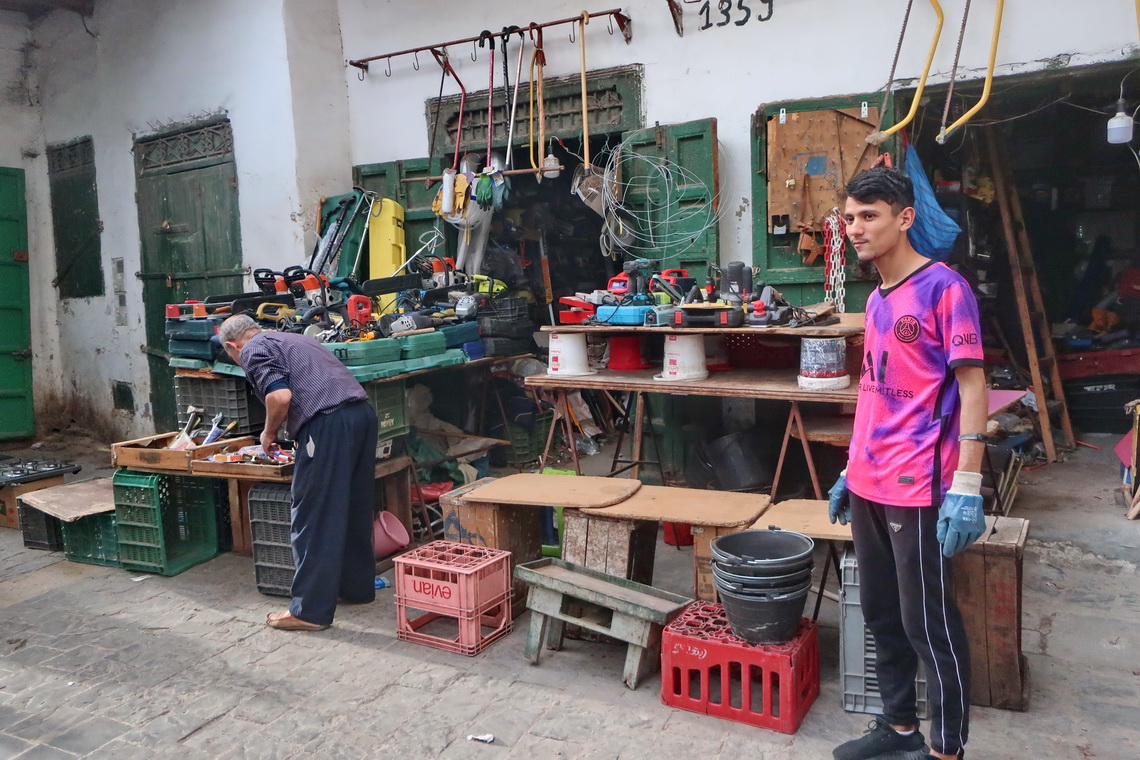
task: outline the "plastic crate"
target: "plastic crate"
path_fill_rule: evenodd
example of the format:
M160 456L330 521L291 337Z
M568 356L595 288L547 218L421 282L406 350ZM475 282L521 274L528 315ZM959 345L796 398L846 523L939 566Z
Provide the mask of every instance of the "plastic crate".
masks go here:
M396 599L412 608L455 616L469 616L483 613L496 606L511 592L509 551L439 540L394 558Z
M49 551L63 551L64 547L61 521L57 518L25 504L17 498L18 517L25 547L33 549Z
M813 621L803 619L799 632L790 642L777 645L751 645L733 635L721 605L697 601L664 629L662 636L662 702L670 706L791 734L796 732L820 692L817 628Z
M71 522L65 522L61 525L64 543L65 556L69 561L115 567L119 566L119 550L114 511L85 516Z
M494 337L481 339L485 356L510 356L520 354L533 353L535 346L533 338L517 339Z
M469 656L476 654L512 631L510 563L510 552L446 541L435 541L395 558L397 623L397 638ZM422 614L411 614L418 609Z
M214 316L182 319L176 318L166 318L166 338L173 340L208 341L217 333L218 328L226 317Z
M535 330L534 324L530 319L510 320L494 317L479 317L478 324L480 335L485 338L497 337L517 340L530 338Z
M377 414L378 428L378 440L383 441L408 433L410 429L407 423L405 400L406 396L406 387L403 380L368 384L364 386L370 401Z
M525 427L509 420L506 424L505 438L511 442L509 446L504 448L507 464L511 466L521 466L539 459L543 452L553 419L553 409L535 413L535 425L533 430L529 430Z
M290 597L294 571L293 567L283 567L255 564L255 572L256 584L259 592L266 595Z
M193 339L169 339L168 344L168 352L175 356L210 361L214 361L216 348L215 344L207 338L199 340Z
M116 504L115 515L120 563L124 568L172 576L211 559L218 554L218 483L214 479L171 475L147 475L120 469L114 476L113 482Z
M529 303L527 297L503 297L490 299L487 303L487 311L499 319L514 320L527 316Z
M255 521L291 525L291 515L292 501L291 486L286 484L260 483L251 488L248 495L249 515L251 522Z
M188 419L187 406L191 405L203 408L203 419L207 422L218 413L222 414L225 423L238 422L234 432L240 434L259 433L264 425L265 417L265 408L253 395L244 379L231 376L214 379L176 376L174 380L175 390L175 400L178 412L178 427L183 427Z
M262 565L268 565L291 569L295 567L292 551L290 545L283 545L254 542L253 553L255 564Z
M876 650L874 639L866 627L860 603L858 567L854 552L848 548L843 554L841 563L842 581L840 596L840 671L842 675L844 709L849 712L881 714L883 707L875 670ZM919 718L927 718L929 708L925 667L920 660L916 680L917 714Z
M254 544L263 544L281 546L291 546L291 526L287 523L278 523L254 521L251 524Z

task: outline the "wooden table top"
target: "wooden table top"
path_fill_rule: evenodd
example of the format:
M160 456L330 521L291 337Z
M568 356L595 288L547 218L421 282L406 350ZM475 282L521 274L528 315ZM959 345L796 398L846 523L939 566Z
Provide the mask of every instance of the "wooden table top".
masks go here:
M686 488L643 485L639 490L627 499L613 506L602 508L581 510L581 514L616 519L645 520L660 520L701 526L724 527L736 527L750 525L770 507L770 499L767 495L712 491Z
M547 373L525 378L527 387L558 389L596 389L661 393L673 395L687 395L843 403L854 403L857 399L857 388L853 385L843 390L810 391L799 388L797 369L737 369L713 372L704 380L670 381L654 381L653 376L660 373L659 369L628 372L602 370L592 375L566 377Z
M794 499L780 502L770 507L751 527L757 529L766 529L771 526L803 534L817 540L840 541L852 541L851 525L830 524L827 500Z
M864 313L849 313L840 315L840 323L823 326L806 326L794 328L777 326L769 327L751 327L745 326L733 328L717 327L699 327L677 328L670 326L658 326L652 327L632 325L583 324L545 325L540 328L544 332L610 334L719 334L741 336L840 337L856 336L864 334Z

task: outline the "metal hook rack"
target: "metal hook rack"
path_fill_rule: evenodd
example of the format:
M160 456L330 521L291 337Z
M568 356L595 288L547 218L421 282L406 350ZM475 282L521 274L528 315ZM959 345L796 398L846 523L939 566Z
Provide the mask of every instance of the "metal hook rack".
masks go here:
M473 62L478 62L478 43L483 39L501 37L504 33L492 34L490 32L463 39L412 48L361 59L349 60L348 65L357 68L363 73L369 72L369 63L383 59L388 61L385 72L386 76L391 76L390 60L394 57L469 43L473 45L470 57ZM614 35L616 23L616 31L620 31L625 42L629 44L632 39L632 31L631 18L620 9L611 9L591 14L586 14L585 18L609 16L609 33ZM576 16L538 24L531 23L518 27L520 33L524 31L536 32L544 28L568 24L572 26L568 36L572 43L577 42L577 34L573 27L583 20L583 14ZM419 71L419 66L414 63L412 67ZM509 24L505 29L513 29ZM515 33L511 31L504 34Z
M413 67L414 70L419 71L420 69L420 63L418 59L418 54L419 50L414 52Z

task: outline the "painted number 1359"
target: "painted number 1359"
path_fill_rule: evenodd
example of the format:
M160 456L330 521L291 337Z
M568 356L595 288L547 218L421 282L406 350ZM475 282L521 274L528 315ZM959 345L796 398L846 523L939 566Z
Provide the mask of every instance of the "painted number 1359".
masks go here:
M762 9L754 14L749 2L754 0L736 0L735 5L733 0L706 0L699 9L703 22L699 29L703 31L715 26L720 27L733 23L737 26L743 26L755 17L757 21L763 22L771 19L773 10L774 0L758 0Z

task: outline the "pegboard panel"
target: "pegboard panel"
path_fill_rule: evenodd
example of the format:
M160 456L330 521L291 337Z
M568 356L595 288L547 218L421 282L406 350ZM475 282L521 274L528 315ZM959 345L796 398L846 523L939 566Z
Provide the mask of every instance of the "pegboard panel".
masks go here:
M792 231L801 223L810 223L813 229L819 230L822 220L833 208L841 205L844 186L855 174L871 166L879 153L878 147L867 143L866 137L879 128L879 108L869 106L864 117L860 108L786 112L783 125L779 116L767 122L768 196L768 228L772 233L773 217L787 215Z

